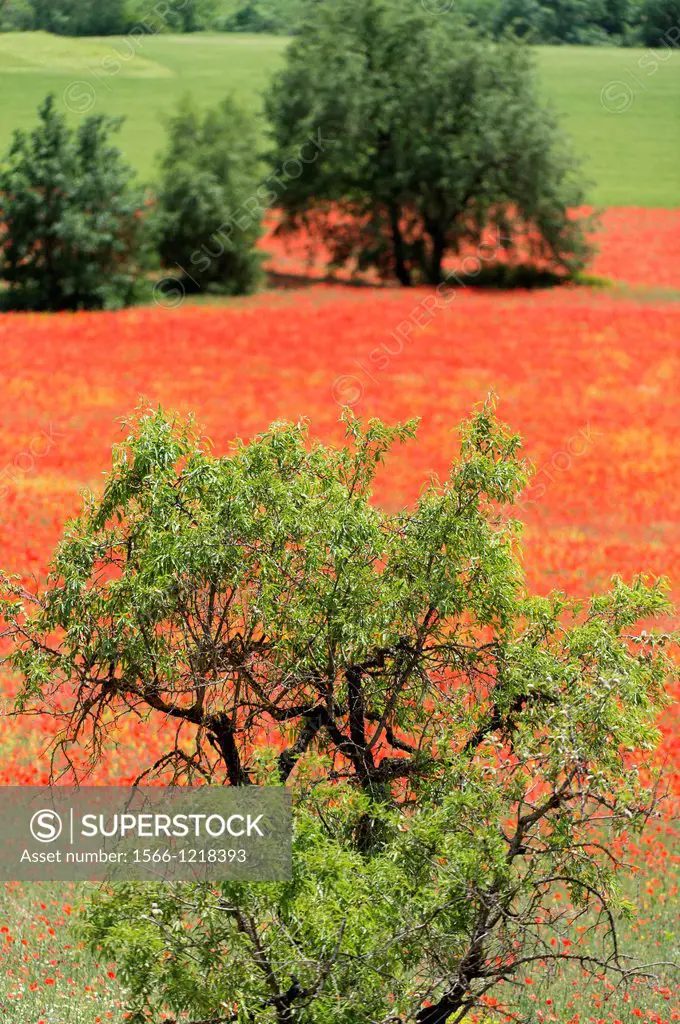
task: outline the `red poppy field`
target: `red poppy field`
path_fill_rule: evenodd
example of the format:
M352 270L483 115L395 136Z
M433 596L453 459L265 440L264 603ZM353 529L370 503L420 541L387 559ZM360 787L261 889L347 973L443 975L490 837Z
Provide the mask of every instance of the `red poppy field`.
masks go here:
M375 499L393 507L409 501L430 472L444 472L456 448L456 425L492 388L499 396L499 415L522 435L536 472L516 514L525 522L524 561L529 587L542 592L557 587L579 596L605 583L611 574L666 574L680 600L680 306L679 211L609 210L594 272L624 286L504 293L462 287L440 304L429 292L318 283L222 304L181 304L176 308L147 307L109 314L7 315L0 318L2 365L0 416L0 564L26 578L42 577L66 519L78 510L80 489L99 487L121 428L119 420L143 400L185 413L193 411L218 452L236 435L249 437L276 419L310 418L313 434L339 438L339 406L349 403L358 414L390 420L421 416L419 441L395 452L380 478ZM114 964L95 965L82 957L67 927L79 893L7 887L0 911L3 983L0 987L0 1019L30 1024L122 1020ZM680 933L674 909L680 848L670 807L642 842L630 846L629 892L639 897L639 910L627 927L632 952L647 960L678 960ZM626 993L570 979L547 991L526 978L524 1000L538 1020L601 1022L680 1020L680 978L670 973L663 985L639 983ZM0 784L45 782L50 721L15 722L5 718L0 729ZM128 725L92 782L129 782L136 777L142 733ZM680 794L680 717L674 706L662 717L662 756L674 791ZM273 268L281 274L305 274L302 256L273 245ZM3 679L3 694L10 699L15 681ZM164 735L155 736L158 756L164 752ZM154 757L145 731L146 759Z

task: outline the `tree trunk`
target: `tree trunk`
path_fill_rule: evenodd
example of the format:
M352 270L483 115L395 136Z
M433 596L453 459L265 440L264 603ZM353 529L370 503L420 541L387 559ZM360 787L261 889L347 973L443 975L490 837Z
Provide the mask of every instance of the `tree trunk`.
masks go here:
M406 287L410 287L412 283L411 274L405 260L404 242L399 221L399 207L395 204L391 204L389 209L395 267L395 271L397 278L402 285Z
M452 993L443 997L435 1004L431 1006L422 1008L416 1015L417 1024L446 1024L450 1017L458 1011L463 1004L464 998L462 992L459 997Z
M421 1008L416 1015L416 1024L444 1024L465 1005L469 998L471 980L479 977L484 965L484 940L489 926L489 915L487 909L481 909L474 933L470 941L470 946L459 967L457 977L447 992L432 1006Z
M428 282L433 285L439 285L442 280L442 264L446 246L445 235L439 225L434 225L430 232L432 243L432 250L430 263L427 274Z
M220 752L226 767L231 786L239 786L251 784L248 773L243 768L234 736L234 731L227 713L221 712L211 717L208 734L216 749Z

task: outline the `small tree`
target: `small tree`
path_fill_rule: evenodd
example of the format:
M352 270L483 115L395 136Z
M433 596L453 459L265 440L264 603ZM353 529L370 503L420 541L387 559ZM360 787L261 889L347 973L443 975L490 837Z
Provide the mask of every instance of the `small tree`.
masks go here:
M0 171L0 275L9 286L6 302L12 308L45 310L109 308L128 304L134 299L147 256L145 226L143 215L145 200L142 191L130 188L133 173L108 138L121 122L101 116L88 116L74 132L67 127L65 117L56 110L53 96L48 96L39 110L39 124L30 134L18 130Z
M253 129L252 118L226 98L218 108L201 113L186 98L169 122L169 144L161 163L162 176L158 196L158 248L164 266L171 270L177 267L185 288L217 287L231 294L252 292L259 282L261 257L255 248L261 231L259 204L255 202L258 213L242 205L255 195L258 185L257 141Z
M416 280L440 283L446 255L481 242L489 226L509 245L522 239L530 248L531 259L567 274L581 267L589 254L582 223L569 214L585 200L577 166L555 122L539 98L529 49L510 39L497 43L478 36L452 11L436 18L415 0L340 0L331 4L309 4L306 19L267 95L267 110L272 124L273 162L279 168L296 153L301 141L320 130L332 141L322 159L303 163L301 173L287 182L279 197L283 233L303 226L327 245L336 265L353 262L361 269L373 267L407 285Z
M653 751L666 680L677 676L667 653L671 635L635 629L635 623L669 611L662 583L613 581L611 589L580 606L561 594L526 596L517 551L518 524L506 513L527 479L517 437L501 427L488 404L463 427L461 452L445 482L431 481L411 509L388 515L369 500L373 476L391 446L413 437L414 423L393 427L346 418L347 446L308 445L304 425L278 425L222 458L209 453L191 425L177 424L156 411L141 415L116 455L103 495L90 500L59 546L45 590L29 595L7 578L2 606L12 666L23 678L18 707L58 716L63 726L55 751L73 747L93 764L115 744L115 722L133 714L155 732L170 723L167 754L146 768L169 780L293 785L296 806L292 882L264 885L122 886L90 907L90 939L114 956L129 990L133 1022L156 1021L163 1006L206 1021L280 1024L453 1023L489 996L512 1005L515 976L572 962L587 973L636 974L617 944L615 914L620 907L615 836L642 828L655 800L634 751ZM587 946L575 927L585 923L602 941Z

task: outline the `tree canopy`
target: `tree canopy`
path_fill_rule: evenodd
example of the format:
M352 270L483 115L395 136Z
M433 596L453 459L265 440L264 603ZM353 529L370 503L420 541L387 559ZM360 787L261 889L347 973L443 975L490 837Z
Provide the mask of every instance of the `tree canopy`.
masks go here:
M148 32L168 31L191 32L211 27L216 13L217 0L157 0L153 3L146 3L140 0L42 0L6 0L0 11L0 30L41 30L68 36L93 36L122 34L144 25Z
M532 263L568 274L580 269L589 256L583 223L570 212L584 203L584 192L578 164L551 112L544 105L535 78L530 50L509 37L496 43L477 34L452 12L436 18L413 0L340 0L333 4L311 4L299 33L289 48L286 65L274 80L267 96L267 111L272 127L272 164L282 166L304 139L319 131L330 141L322 159L306 162L280 193L281 233L304 227L329 249L333 265L352 264L361 270L373 267L386 277L395 275L402 284L424 281L438 285L445 275L445 257L477 249L488 260L489 237L496 253L518 247Z
M273 1024L446 1023L491 997L512 1006L515 977L565 961L591 973L635 974L616 941L616 914L620 911L615 836L642 828L655 803L649 762L667 682L677 676L668 652L674 636L635 624L669 612L664 582L613 580L610 589L580 604L559 593L534 597L525 591L511 506L528 478L518 437L498 422L489 402L462 426L460 451L445 480L431 479L412 506L390 514L370 499L373 479L392 446L412 441L415 423L390 426L345 415L346 442L338 447L309 442L306 424L279 424L217 456L193 426L152 410L141 412L118 448L102 496L91 495L56 551L48 581L34 594L5 576L1 606L11 667L22 678L18 710L53 714L61 723L54 764L82 774L113 746L120 716L134 715L168 734L167 756L140 769L174 781L292 786L295 806L293 880L263 885L125 886L101 894L89 910L89 939L114 955L129 990L133 1022L155 1020L162 1007L195 1019ZM587 924L594 944L575 939L577 923Z
M100 115L86 116L75 131L68 126L65 115L57 111L54 96L48 96L38 110L38 125L30 132L18 130L0 168L0 277L9 284L4 300L10 307L47 310L117 307L131 303L137 294L137 283L148 263L149 253L144 220L145 195L142 189L132 187L133 172L111 140L121 121Z
M168 145L161 158L161 179L157 197L156 234L159 254L164 267L178 275L184 288L201 290L212 286L232 295L253 291L259 281L261 257L255 250L261 231L261 218L252 209L260 205L255 197L260 178L257 138L252 117L240 109L231 98L226 98L216 108L199 111L189 98L184 98L168 121ZM242 206L250 199L249 207Z

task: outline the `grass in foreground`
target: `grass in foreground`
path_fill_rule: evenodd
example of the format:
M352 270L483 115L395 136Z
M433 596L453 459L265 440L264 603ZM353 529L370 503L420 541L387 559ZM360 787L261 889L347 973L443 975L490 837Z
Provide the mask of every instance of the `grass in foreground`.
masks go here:
M10 1024L124 1024L123 994L114 964L102 963L81 948L72 930L80 906L87 897L87 885L49 884L6 884L0 888L0 1020ZM577 968L562 973L551 981L541 981L541 971L519 972L511 998L519 998L522 1019L537 1024L576 1024L580 1021L595 1024L662 1024L680 1019L678 992L679 972L665 965L652 968L657 980L638 980L626 988L584 977ZM680 961L680 931L677 920L678 862L678 837L660 842L651 834L636 849L640 872L625 880L625 895L638 904L639 912L621 927L622 948L647 963ZM495 999L503 995L499 988L489 1000L489 1011L484 1024L505 1019L495 1013Z
M114 965L101 963L84 951L73 933L72 925L87 894L86 886L62 883L40 884L5 883L0 889L0 1018L4 1024L104 1024L112 1021L118 1024L124 1020L119 988Z

